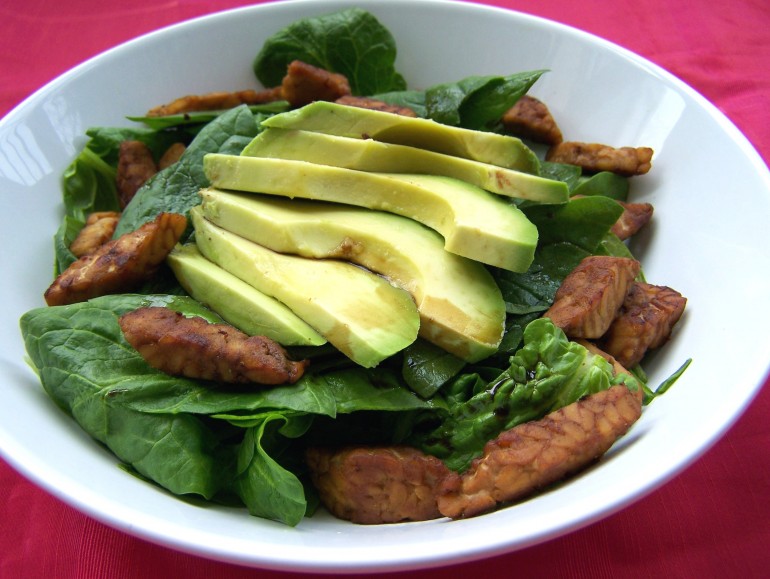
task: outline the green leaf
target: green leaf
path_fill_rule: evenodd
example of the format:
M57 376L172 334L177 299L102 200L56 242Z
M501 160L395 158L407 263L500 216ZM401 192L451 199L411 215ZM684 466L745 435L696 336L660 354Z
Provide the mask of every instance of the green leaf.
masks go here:
M540 176L566 182L571 192L579 185L582 173L582 169L577 166L568 164L543 161L540 166Z
M504 113L514 105L531 87L545 71L538 70L529 72L518 73L504 77L500 76L468 77L457 82L433 86L426 91L426 104L429 117L438 122L478 130L489 129L491 125L499 122Z
M188 130L192 129L196 134L199 129L198 125L204 125L214 120L226 112L231 109L223 109L225 110L202 111L194 111L178 114L159 116L131 116L127 119L141 123L156 131L160 131L174 128L183 127ZM249 109L254 115L261 114L275 114L287 111L289 108L289 102L282 100L256 105L247 105Z
M234 461L235 449L220 445L218 436L200 419L191 415L151 415L133 411L118 404L103 402L103 407L106 430L104 442L117 457L129 464L141 474L176 494L197 494L209 500L230 485L231 465ZM89 404L89 413L93 413L93 407ZM75 408L76 417L79 409Z
M66 214L54 236L54 253L55 257L54 272L54 276L57 276L76 260L78 259L69 249L71 245L84 225L84 222Z
M119 392L122 403L131 408L152 413L183 412L208 415L229 420L234 423L247 424L254 416L273 409L289 410L333 417L339 414L367 410L396 411L431 407L431 403L423 401L397 380L395 373L381 369L368 371L356 368L316 373L308 371L296 384L247 390L240 388L213 387L205 383L193 381L160 382L157 388L134 388Z
M314 376L310 374L308 379L322 381L333 395L337 403L337 411L341 414L355 412L376 410L381 411L396 411L433 408L432 402L423 400L412 392L401 380L399 372L388 368L384 364L379 367L368 370L360 367L355 367L326 373Z
M63 177L63 199L65 214L84 223L88 214L94 211L115 211L119 210L115 181L116 171L115 167L109 164L88 145L65 170Z
M221 415L229 413L242 419L274 409L331 416L362 410L400 410L432 407L415 395L398 379L398 373L382 367L369 372L357 367L314 374L308 371L296 384L273 387L220 385L202 381L171 376L150 367L124 339L117 318L125 312L147 305L161 305L189 315L197 315L215 323L222 320L190 297L166 296L118 295L102 297L78 304L34 309L22 317L22 334L33 362L40 371L44 386L61 406L68 408L81 396L105 396L131 410L154 414L178 414Z
M537 227L540 235L539 244L546 245L562 242L570 243L592 254L621 214L623 210L621 206L613 200L602 196L593 196L573 199L568 203L562 205L546 206L530 206L524 209L527 216Z
M606 171L597 173L582 181L572 192L573 195L581 195L586 196L599 195L608 197L616 200L623 201L627 200L629 189L629 179L625 177Z
M459 373L466 364L463 360L424 340L419 339L403 351L403 364L402 373L405 381L413 391L423 398L430 398L447 382Z
M525 326L549 308L563 279L587 256L607 250L622 251L617 247L603 244L608 238L610 229L622 211L621 207L609 198L598 196L574 199L567 204L557 206L543 205L531 205L522 209L538 228L539 241L533 262L525 273L517 273L495 268L491 270L506 303L507 316L505 333L497 354L486 363L503 364L518 346Z
M120 144L126 140L139 140L148 146L157 160L170 145L184 137L174 132L160 132L142 127L130 128L95 127L88 130L89 141L73 162L64 170L62 185L62 198L64 206L64 218L54 238L55 259L55 276L77 259L68 249L84 225L89 214L98 211L120 211L116 183L116 174Z
M114 235L116 237L135 230L145 223L153 220L160 212L172 212L187 216L191 208L200 203L199 190L209 184L203 170L203 157L209 153L238 154L259 131L258 123L247 106L243 105L226 112L204 127L187 148L178 162L156 174L140 189L125 209ZM188 233L192 230L192 226L188 225Z
M489 383L478 374L464 374L450 385L446 393L449 411L435 428L426 432L415 432L411 441L425 451L442 459L450 469L462 472L469 466L471 461L482 453L484 445L502 432L529 421L536 420L583 397L606 389L615 384L624 383L634 389L641 387L631 375L614 375L612 365L602 357L592 354L582 346L569 340L548 318L540 318L528 324L524 332L524 344L511 359L509 368Z
M594 253L600 255L604 255L618 257L623 257L635 259L633 254L627 244L619 238L613 232L608 232L604 238L597 247ZM640 271L637 275L636 280L643 282L645 281L645 276L644 272L641 268Z
M142 305L160 305L165 303L184 308L189 305L193 311L202 307L190 299L137 296L111 296L90 302L68 306L41 308L27 312L21 319L20 325L28 354L37 370L44 388L55 402L75 419L88 434L106 445L122 460L128 463L140 473L176 493L194 493L210 498L225 485L222 464L229 460L226 451L217 450L218 438L204 423L192 415L164 414L149 415L137 412L121 404L115 394L125 389L155 387L152 377L156 374L122 338L116 316ZM109 308L99 307L98 303L109 304Z
M257 78L266 88L280 85L290 63L297 60L346 76L355 95L367 95L405 89L406 84L402 76L395 70L396 44L390 32L370 13L360 8L351 8L316 17L300 19L268 38L255 59L253 67Z
M113 169L117 167L119 155L120 144L127 140L136 140L146 144L157 161L171 145L177 142L185 142L189 140L188 136L177 131L159 131L145 127L137 126L135 127L95 127L88 129L87 135L91 138L86 148L97 155Z
M384 102L395 106L406 107L415 112L418 117L425 118L429 117L428 109L425 100L426 98L425 91L413 90L404 90L384 93L373 95L373 97Z
M44 387L64 408L71 408L75 399L84 396L104 396L135 411L156 414L213 414L234 411L281 408L304 412L335 415L337 403L323 382L306 381L293 385L270 388L253 387L249 388L220 386L207 382L171 376L150 367L125 340L118 322L118 315L146 305L161 305L189 315L196 315L212 322L221 322L220 318L190 297L130 295L106 296L77 304L36 309L26 313L21 319L22 333L33 362L40 371Z
M259 425L246 430L238 455L235 489L252 515L282 522L295 527L304 517L307 507L303 486L297 476L280 465L265 449L270 443L270 439L280 435L274 424L285 427L291 420L280 413L272 413L263 417Z
M682 375L690 365L692 363L692 359L687 359L683 364L668 377L661 382L655 390L645 388L645 392L644 405L648 404L658 397L666 393ZM644 374L642 370L637 366L634 373L636 376L637 372ZM646 380L646 376L645 376L639 380Z

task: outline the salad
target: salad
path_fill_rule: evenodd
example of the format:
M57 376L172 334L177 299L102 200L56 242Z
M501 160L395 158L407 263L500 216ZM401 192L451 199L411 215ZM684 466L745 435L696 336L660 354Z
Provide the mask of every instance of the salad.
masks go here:
M22 316L21 328L29 355L49 396L96 440L108 447L133 473L179 495L193 495L217 502L244 505L252 515L295 525L318 508L320 499L303 456L308 447L318 443L408 445L438 458L452 470L462 473L483 450L486 443L501 433L620 383L643 390L646 404L665 391L680 373L653 391L639 366L619 378L605 360L571 341L542 314L551 307L561 283L586 256L599 255L633 258L628 248L611 230L623 210L616 200L627 197L630 180L604 171L587 177L577 165L538 160L536 175L565 183L573 201L558 204L516 199L509 201L537 227L539 239L531 264L524 272L485 266L501 294L505 305L504 333L493 354L471 363L421 338L369 369L355 363L332 344L285 347L292 358L309 360L307 371L293 384L256 388L174 376L151 367L126 341L117 318L138 308L158 306L221 324L222 316L189 295L169 268L163 268L148 282L128 293L114 293L75 303L35 309ZM203 168L209 154L240 155L265 128L264 122L293 108L287 101L278 100L221 110L134 117L136 128L93 127L87 145L63 175L64 219L54 238L57 275L78 261L70 247L93 212L121 212L113 238L138 230L162 213L190 214L210 180ZM504 76L472 77L422 90L409 88L395 68L396 45L388 31L369 13L355 9L297 22L268 39L254 61L255 78L265 87L279 86L289 64L297 59L347 77L353 94L374 98L446 125L493 133L505 132L499 120L546 71L527 71ZM157 159L175 143L184 142L184 155L148 180L123 208L114 182L121 143L130 140L144 143ZM189 222L180 240L194 243L194 230ZM539 389L546 375L549 391Z

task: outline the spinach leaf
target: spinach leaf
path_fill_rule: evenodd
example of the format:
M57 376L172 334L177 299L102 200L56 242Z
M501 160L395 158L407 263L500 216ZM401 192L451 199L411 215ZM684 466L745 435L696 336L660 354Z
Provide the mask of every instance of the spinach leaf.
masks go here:
M609 230L622 212L622 208L613 200L602 196L576 198L563 205L532 205L522 208L529 219L538 227L539 241L533 262L527 272L517 273L495 268L491 270L506 303L507 314L505 335L497 354L484 363L501 365L506 363L507 359L519 345L525 326L549 308L562 281L582 259L592 254L604 252L609 246L603 245L609 234Z
M101 441L121 460L128 464L145 477L178 495L196 494L210 500L231 486L236 449L234 445L221 442L220 437L205 421L195 416L186 414L152 415L136 412L102 398L89 398L82 401L87 408L86 414L80 406L73 408L73 415L82 426L84 418L93 418L99 406L104 428L104 437Z
M176 142L188 142L189 138L177 131L160 131L145 127L139 126L135 127L98 127L89 129L86 134L91 138L86 148L93 152L113 168L117 168L120 144L127 140L137 140L147 145L156 160L160 158L167 149Z
M425 118L429 118L429 111L426 102L426 96L425 91L417 90L404 90L377 94L372 96L377 99L392 105L397 106L406 107L415 112L418 117Z
M71 245L85 224L85 222L69 216L65 215L59 228L54 236L54 276L57 276L74 262L78 259L70 250Z
M323 381L326 389L332 393L336 401L337 411L340 414L372 410L388 411L390 412L417 409L428 409L433 407L432 401L425 401L417 396L402 382L399 370L387 367L386 363L376 368L366 369L355 367L318 374L309 373L308 380Z
M94 127L87 131L88 141L83 149L71 164L64 170L62 186L64 218L54 237L55 275L57 275L77 259L68 249L85 223L88 214L97 211L120 211L116 183L116 172L121 142L125 140L139 140L148 146L157 160L167 148L184 137L174 132L153 130L143 127L132 128Z
M62 182L62 199L64 207L64 216L59 228L54 236L54 275L57 275L78 258L68 249L84 225L89 213L96 211L119 211L119 206L115 180L116 174L117 152L107 151L98 136L100 130L94 129L88 132L92 137L81 152L64 171ZM110 164L114 156L116 163Z
M159 305L164 303L190 311L202 310L201 306L190 299L137 296L112 296L95 300L96 305L88 302L71 306L40 308L26 313L19 322L27 351L40 377L43 387L54 401L74 418L89 435L101 442L140 473L175 493L194 493L209 498L228 484L223 465L231 459L231 452L220 446L220 439L205 422L192 415L170 413L153 415L137 412L122 405L113 395L122 389L153 387L153 372L131 347L123 341L116 315L143 305Z
M630 186L629 179L625 177L610 172L604 171L595 174L581 181L579 185L572 191L572 195L581 195L585 196L598 195L609 197L616 200L623 201L627 199Z
M210 415L243 424L272 409L279 409L330 416L365 410L396 411L432 407L430 402L424 401L414 395L398 378L395 372L383 369L366 371L358 368L322 372L307 371L296 384L259 389L215 387L198 381L161 381L156 388L134 388L116 393L122 403L131 408L151 413L183 412Z
M65 215L85 223L87 215L94 211L118 211L119 207L115 181L117 160L114 165L107 161L94 147L96 141L90 141L77 157L65 170L63 177L63 199ZM104 152L104 156L112 156L112 153Z
M494 124L498 122L505 112L517 102L546 71L538 70L529 72L523 72L503 77L499 76L468 77L458 82L438 85L426 90L426 103L429 117L438 122L478 130L488 130Z
M396 44L391 34L371 13L359 8L349 8L317 17L306 18L296 21L267 39L255 59L253 66L256 77L266 88L280 85L290 63L294 60L300 60L314 66L345 75L349 81L353 94L366 95L404 89L406 84L402 76L395 70Z
M223 110L195 111L178 114L159 116L129 116L129 120L141 123L154 130L159 131L182 127L196 134L200 127L216 119L229 109ZM282 100L256 105L247 105L252 114L275 114L287 111L290 105L287 101Z
M603 255L622 257L634 258L633 254L626 243L619 238L613 232L608 232L608 233L596 249L595 253ZM638 277L638 281L643 281L643 277ZM639 276L643 275L641 270Z
M668 377L663 380L654 390L648 387L646 383L647 379L646 375L641 368L637 365L632 372L641 382L644 381L644 397L643 404L647 405L670 389L692 363L692 359L688 358L683 364Z
M537 226L539 234L539 247L557 243L568 243L576 246L592 254L623 211L621 206L613 200L603 196L592 196L574 199L564 205L546 205L530 206L523 210L529 219Z
M545 70L536 70L505 76L471 76L458 81L435 85L423 91L409 90L376 94L375 98L394 105L410 107L419 117L428 118L444 124L478 130L493 130L504 113L519 100L543 74Z
M542 161L540 165L540 176L565 182L568 186L571 192L579 185L581 181L582 169L575 165L554 162Z
M71 408L75 400L97 394L134 411L150 414L194 414L218 416L229 414L242 420L274 409L331 416L362 410L400 410L432 407L416 396L399 380L398 372L382 367L369 372L357 367L320 373L307 372L296 384L266 388L250 386L221 385L168 375L150 367L124 339L117 318L125 312L144 306L159 305L215 322L222 322L218 316L191 298L184 296L169 296L125 294L98 298L85 302L64 306L39 308L26 313L21 320L22 334L33 362L40 372L44 387L63 408Z
M140 189L125 209L114 235L116 238L125 233L135 230L145 223L152 221L160 212L172 212L188 215L189 209L200 203L198 191L209 184L203 170L203 157L208 153L216 152L228 154L238 154L259 131L259 123L247 106L242 105L224 113L203 128L187 148L178 162L156 174ZM192 230L192 226L188 225L188 233Z
M460 372L465 365L463 360L422 339L419 339L404 350L402 374L406 382L412 390L422 397L427 399L434 395L443 385Z
M259 413L272 409L292 410L333 416L337 411L335 398L324 388L322 383L306 380L299 384L258 389L232 388L190 380L172 380L159 375L152 377L154 382L145 384L145 387L133 387L116 391L113 395L124 405L135 410L152 414L175 413L199 414L235 420L251 420L255 412Z
M288 435L295 437L306 430L307 424L303 423L303 428L297 429L288 417L279 413L270 413L262 417L258 424L247 429L238 453L235 486L236 491L252 515L282 522L291 526L297 525L305 515L307 507L303 485L297 476L282 466L273 457L280 454L285 445L282 437Z
M27 312L21 319L21 328L27 351L49 396L78 422L83 429L141 475L178 494L194 493L208 498L233 489L253 514L295 525L306 511L300 460L285 440L303 436L315 415L333 417L339 412L422 410L434 408L436 404L421 400L405 387L396 371L383 367L370 372L357 367L316 374L308 373L294 385L276 387L228 386L170 376L151 368L124 339L117 318L124 313L143 306L162 306L219 323L221 318L190 297L128 294L102 297L72 305L40 308ZM293 466L289 470L278 461Z
M22 333L30 355L41 376L44 387L61 406L68 409L90 397L104 398L135 411L151 414L210 414L266 408L277 408L331 415L336 412L336 402L323 383L307 381L298 385L264 389L227 388L200 381L171 376L150 367L133 347L125 341L117 319L123 313L146 305L161 305L189 315L197 315L215 323L221 319L192 298L172 296L118 295L101 297L87 302L58 307L39 308L26 313L21 320Z

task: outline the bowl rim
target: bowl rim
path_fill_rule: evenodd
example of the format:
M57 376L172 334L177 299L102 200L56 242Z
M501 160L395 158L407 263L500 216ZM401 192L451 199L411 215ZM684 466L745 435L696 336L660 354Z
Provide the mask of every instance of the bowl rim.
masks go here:
M38 485L68 504L100 521L129 534L181 551L218 560L281 570L350 573L403 570L457 563L512 551L512 547L504 541L468 552L459 541L453 555L442 552L437 555L404 556L396 562L374 561L369 565L360 561L351 565L342 564L338 561L320 560L288 563L284 555L267 554L257 558L248 556L238 549L227 551L200 542L205 536L195 539L174 536L175 524L168 528L156 527L154 521L137 521L135 512L129 508L108 514L106 508L114 509L115 505L109 501L102 503L84 486L75 481L56 480L62 477L51 477L46 465L33 457L22 456L21 450L5 437L0 435L0 453L6 461ZM394 0L390 2L372 2L369 7L381 4L424 5L461 10L495 12L550 26L559 31L579 36L599 46L613 51L687 94L712 117L742 150L755 167L770 189L770 172L758 152L739 129L714 105L689 85L650 61L610 41L568 25L510 9L453 0ZM305 5L336 7L356 3L331 0L285 0L221 10L164 26L121 43L89 58L45 84L12 108L0 121L0 129L14 122L36 103L75 78L84 71L99 64L110 54L164 35L169 32L240 15L275 9L291 11ZM674 477L705 453L738 419L753 400L770 375L770 366L764 361L762 368L757 361L758 380L738 411L706 440L696 452L631 496L617 496L587 517L517 544L514 549L524 548L581 528L607 516L639 500Z

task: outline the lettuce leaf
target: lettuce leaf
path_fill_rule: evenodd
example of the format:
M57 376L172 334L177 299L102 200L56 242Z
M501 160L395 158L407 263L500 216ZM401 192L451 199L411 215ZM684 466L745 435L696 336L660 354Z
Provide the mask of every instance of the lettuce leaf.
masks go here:
M511 358L509 368L491 381L487 381L479 374L463 374L445 390L449 411L441 417L439 425L432 425L433 419L427 417L421 429L418 425L408 442L440 458L453 470L464 471L475 457L480 456L486 443L504 431L526 422L538 419L583 397L606 389L615 384L624 383L633 390L641 387L636 379L629 375L614 376L612 366L603 357L593 354L577 343L569 341L565 334L547 318L539 318L526 326L522 348ZM425 431L427 425L433 426Z

